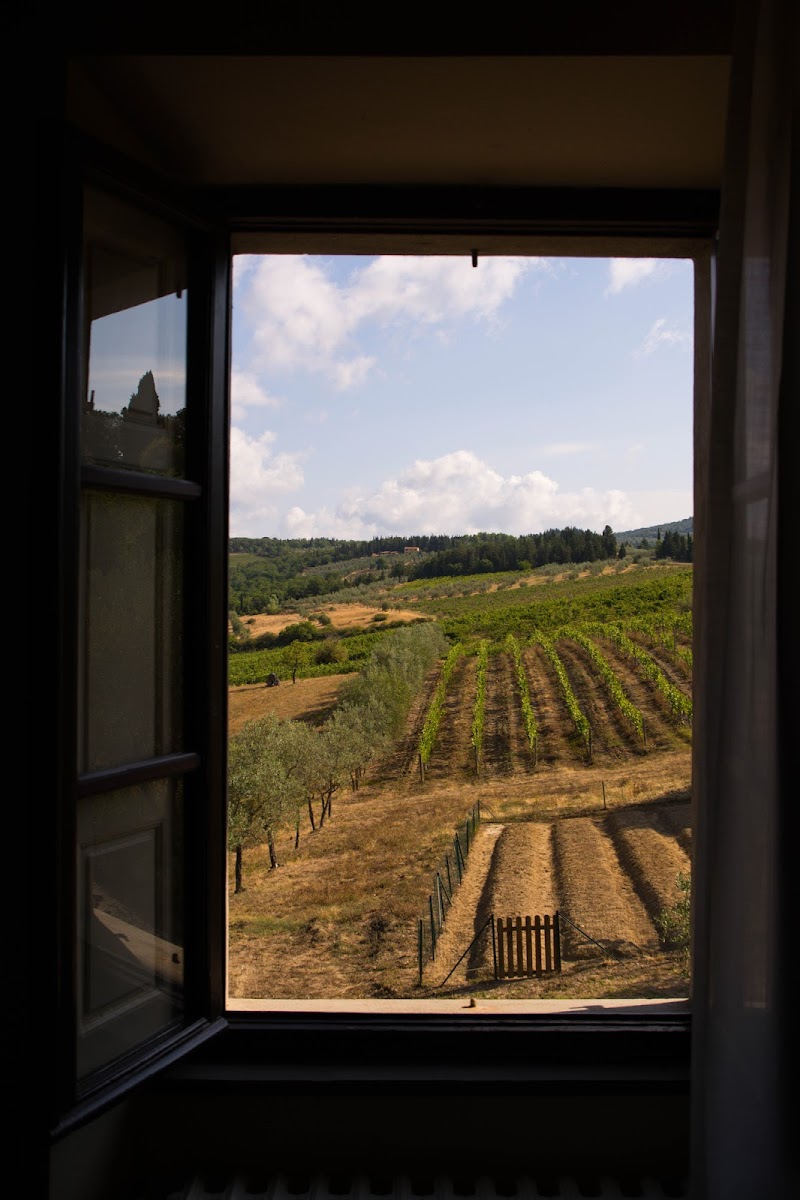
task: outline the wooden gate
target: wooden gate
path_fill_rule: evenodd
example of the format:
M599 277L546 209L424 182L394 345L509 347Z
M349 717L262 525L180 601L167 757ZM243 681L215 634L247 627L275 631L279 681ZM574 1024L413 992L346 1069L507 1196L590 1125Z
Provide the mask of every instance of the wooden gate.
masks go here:
M499 979L538 976L548 972L561 971L561 955L559 913L553 915L498 918L493 924L495 963L495 977Z

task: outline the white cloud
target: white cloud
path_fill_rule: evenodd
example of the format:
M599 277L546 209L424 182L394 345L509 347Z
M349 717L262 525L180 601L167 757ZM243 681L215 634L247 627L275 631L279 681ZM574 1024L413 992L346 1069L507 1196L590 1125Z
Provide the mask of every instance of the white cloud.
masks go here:
M650 258L611 258L609 262L609 283L606 289L606 295L617 294L625 288L636 285L662 271L662 260Z
M651 327L642 344L633 352L636 357L647 356L664 347L685 346L691 344L692 339L691 334L669 323L666 318L657 318Z
M230 522L233 536L264 536L266 528L274 527L277 511L275 504L276 497L296 490L304 484L304 474L301 464L304 454L272 453L276 435L268 430L254 439L238 427L232 426L231 434Z
M533 270L553 271L552 263L540 258L495 257L483 259L475 270L466 256L434 257L381 256L371 260L340 283L330 278L319 263L301 255L251 257L238 263L235 273L235 306L251 332L250 360L254 369L304 370L324 373L341 391L361 385L376 367L374 358L362 352L355 339L370 323L400 328L418 337L420 326L446 336L448 322L466 318L486 322L497 321L502 304L512 295L523 276Z
M500 531L518 535L571 525L600 530L608 523L614 528L631 528L640 515L625 493L618 490L598 491L588 487L576 492L560 492L558 483L538 470L522 475L503 476L469 450L459 450L433 460L418 460L400 475L387 480L371 491L358 488L348 489L334 510L326 508L311 513L295 505L286 516L286 537L332 536L359 538L389 533L408 534L441 533L452 534Z
M264 389L254 374L234 368L231 373L231 407L233 420L241 420L249 408L277 408L283 403L282 399L273 396Z
M344 391L363 383L375 364L375 359L370 356L362 355L350 360L331 363L328 369L333 378L337 390Z

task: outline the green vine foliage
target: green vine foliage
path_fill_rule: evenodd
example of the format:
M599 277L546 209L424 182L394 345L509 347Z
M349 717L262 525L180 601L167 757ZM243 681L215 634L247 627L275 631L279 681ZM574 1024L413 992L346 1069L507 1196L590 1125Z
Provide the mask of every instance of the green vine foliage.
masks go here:
M631 723L644 744L645 738L643 716L627 696L619 679L595 642L581 628L569 627L563 630L563 635L580 644L587 652L603 678L608 691L621 713Z
M447 686L456 664L464 652L464 646L460 642L453 645L445 659L440 677L432 700L428 710L420 739L419 750L419 756L424 768L429 762L436 740L444 708Z
M542 633L534 638L534 643L540 645L550 662L557 676L565 702L578 734L586 746L587 752L591 753L591 730L588 720L580 708L571 686L567 673L551 639Z
M471 741L475 751L476 761L476 769L479 769L482 755L486 689L489 644L488 640L482 639L478 647L477 654L476 692L473 712L472 733Z
M620 627L612 623L584 627L587 633L607 638L612 641L627 655L635 660L644 675L654 683L668 701L674 715L680 720L691 722L693 708L691 698L678 689L665 675L652 656L626 636Z
M688 973L689 967L691 931L691 878L685 873L679 872L676 878L676 884L680 894L678 900L672 905L662 910L655 918L655 923L658 930L660 943L665 950L680 949L683 953L684 970Z
M508 634L505 645L512 655L514 662L517 686L528 743L536 763L538 744L538 729L534 711L531 702L527 677L522 659L519 643L513 634Z

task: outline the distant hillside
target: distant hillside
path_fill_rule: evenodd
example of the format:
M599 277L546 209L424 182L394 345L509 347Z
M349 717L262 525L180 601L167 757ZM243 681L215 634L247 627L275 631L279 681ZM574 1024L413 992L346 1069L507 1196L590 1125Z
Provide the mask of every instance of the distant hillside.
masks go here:
M682 520L664 523L622 532L615 532L614 536L618 542L638 543L642 540L655 542L659 535L669 531L684 535L693 534L693 517L689 517Z

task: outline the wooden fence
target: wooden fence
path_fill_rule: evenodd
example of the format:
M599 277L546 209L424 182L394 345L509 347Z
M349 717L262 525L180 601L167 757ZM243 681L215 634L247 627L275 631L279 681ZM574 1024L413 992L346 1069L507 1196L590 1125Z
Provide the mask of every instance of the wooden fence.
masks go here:
M452 849L447 852L433 879L433 890L429 896L427 912L418 922L418 944L419 984L422 985L425 962L436 959L437 942L456 891L462 880L466 867L467 857L481 820L480 802L477 802L464 824L455 830Z
M554 971L561 972L561 951L559 913L553 915L497 918L494 925L495 975L497 979L531 977Z

